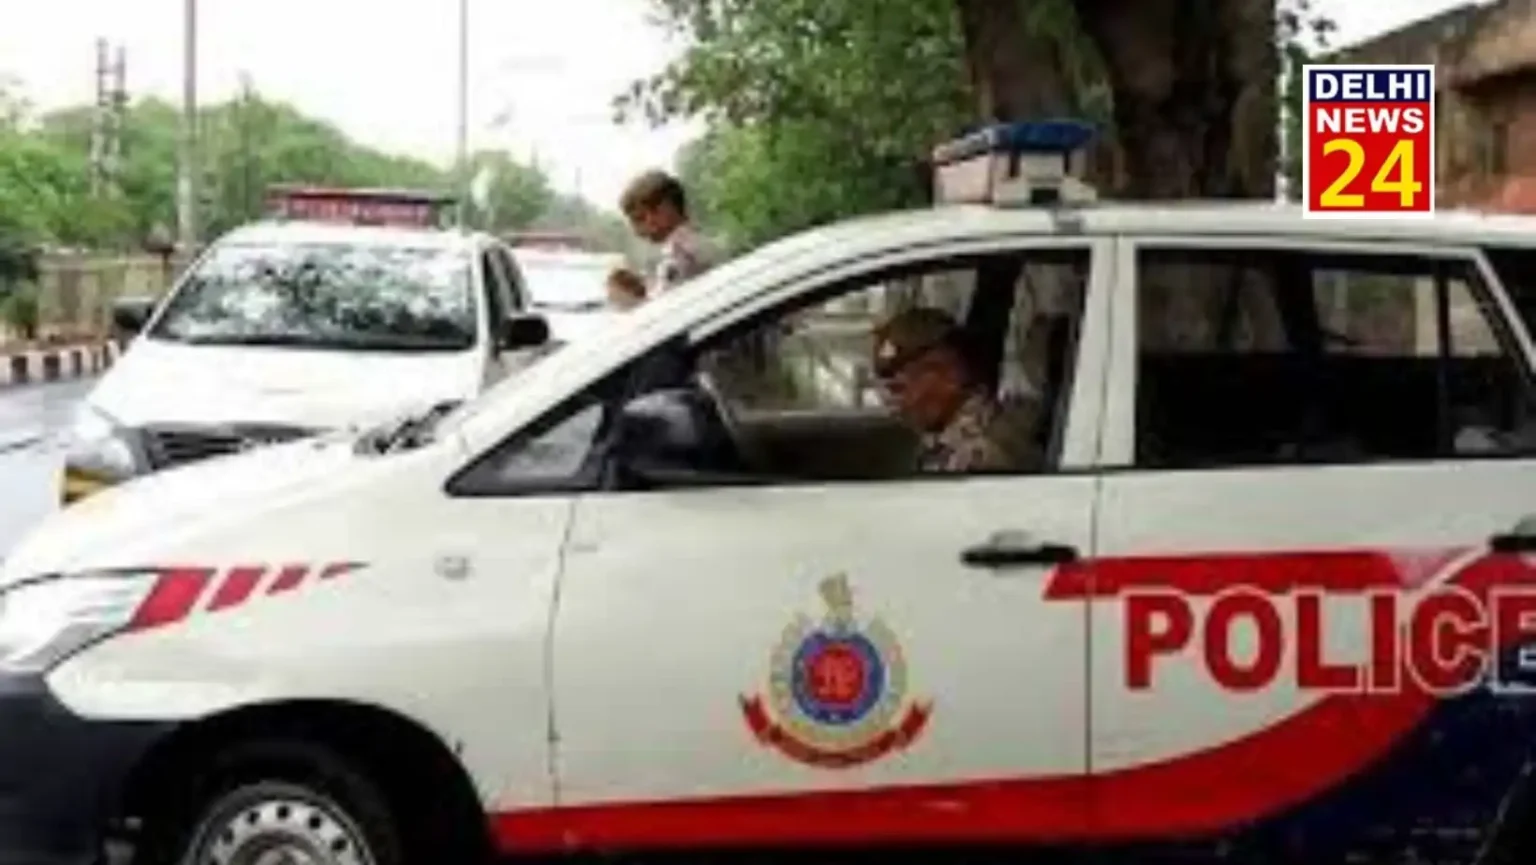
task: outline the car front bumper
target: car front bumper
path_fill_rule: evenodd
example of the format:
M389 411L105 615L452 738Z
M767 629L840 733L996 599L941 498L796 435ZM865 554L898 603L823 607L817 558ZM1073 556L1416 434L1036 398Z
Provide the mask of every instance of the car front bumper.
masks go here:
M167 725L92 721L73 714L58 701L41 678L0 676L0 865L99 865L107 860L104 849L109 824L117 817L121 793L129 774L150 746L167 731Z

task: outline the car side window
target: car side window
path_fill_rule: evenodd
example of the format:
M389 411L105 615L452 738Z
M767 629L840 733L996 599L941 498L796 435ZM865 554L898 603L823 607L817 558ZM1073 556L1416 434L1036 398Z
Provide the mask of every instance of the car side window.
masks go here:
M600 486L603 470L602 444L633 371L628 367L589 387L514 434L470 464L447 483L450 494L466 496L500 496L583 491Z
M1091 260L1087 243L1015 253L947 258L881 270L834 285L811 288L796 300L729 327L698 344L676 344L614 374L600 391L560 409L539 428L513 438L474 475L477 491L514 494L532 489L589 489L600 483L642 488L730 483L783 484L910 479L917 476L1047 472L1054 468L1054 444L1065 417ZM665 455L632 453L612 433L617 420L643 404L649 419L688 416L684 429L698 431L697 443L679 447L668 437ZM616 469L599 469L611 444ZM629 463L649 460L643 472Z
M739 412L816 412L878 408L881 401L871 367L874 345L873 324L902 310L921 307L941 310L960 321L965 317L975 285L974 268L958 265L929 272L899 273L852 286L824 300L774 316L770 320L732 337L718 349L712 369L732 409Z
M1138 329L1135 464L1158 469L1464 458L1530 454L1536 441L1529 374L1471 257L1281 249L1216 249L1148 247L1137 254Z
M1486 245L1483 250L1509 298L1517 310L1529 335L1536 340L1536 248L1498 245Z

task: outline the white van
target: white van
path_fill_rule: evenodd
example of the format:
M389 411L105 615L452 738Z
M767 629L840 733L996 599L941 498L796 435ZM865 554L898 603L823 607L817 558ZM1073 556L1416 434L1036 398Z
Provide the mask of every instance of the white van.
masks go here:
M1141 863L1536 863L1536 437L1536 218L1314 219L1270 203L1030 204L1016 200L850 220L761 247L637 308L600 338L563 348L458 410L384 435L332 436L183 467L115 488L49 517L0 568L0 846L14 861L90 865L110 839L153 863L435 865L566 855L775 854L785 861L882 861L945 849L954 861ZM927 466L930 447L964 448L993 427L971 421L1015 397L1034 457L978 469ZM806 387L814 371L872 369L878 402L862 387ZM874 322L918 306L904 338ZM754 371L740 345L777 352ZM1005 151L993 178L1030 162Z
M565 343L584 341L604 332L622 314L610 307L606 292L607 277L614 270L627 264L622 254L526 247L514 247L512 252L523 278L530 309L548 320L554 341Z
M472 398L528 358L509 351L516 327L539 327L536 319L519 318L529 303L518 268L505 244L488 235L427 228L363 226L301 222L262 222L240 228L215 241L190 267L162 301L127 300L113 311L119 327L138 334L121 358L89 393L70 432L61 493L65 503L126 479L193 461L346 426L374 424L408 411Z

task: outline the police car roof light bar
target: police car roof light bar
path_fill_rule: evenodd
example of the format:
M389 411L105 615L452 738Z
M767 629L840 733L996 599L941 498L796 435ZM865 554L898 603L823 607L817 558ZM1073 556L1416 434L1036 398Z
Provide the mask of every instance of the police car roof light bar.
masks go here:
M994 125L936 147L931 155L934 168L934 199L936 203L987 203L996 205L1033 206L1062 205L1095 200L1096 192L1079 178L1084 166L1084 151L1097 135L1092 125L1074 120L1049 120Z

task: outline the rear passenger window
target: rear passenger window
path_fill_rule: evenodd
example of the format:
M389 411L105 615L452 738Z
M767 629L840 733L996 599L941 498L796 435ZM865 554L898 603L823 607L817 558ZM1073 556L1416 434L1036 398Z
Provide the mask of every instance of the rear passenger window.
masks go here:
M1380 273L1356 270L1317 271L1314 286L1316 302L1325 340L1331 353L1353 355L1436 357L1439 351L1436 279L1409 273ZM1449 273L1445 275L1448 351L1451 356L1465 358L1480 355L1498 355L1502 350L1491 325L1489 315L1497 316L1496 310L1483 311L1467 279Z
M1284 250L1198 250L1144 248L1138 256L1139 348L1138 352L1136 463L1149 469L1507 456L1531 453L1536 437L1528 377L1474 264L1469 259Z
M1536 339L1536 248L1506 247L1485 247L1484 251L1511 301L1517 309L1527 331Z

